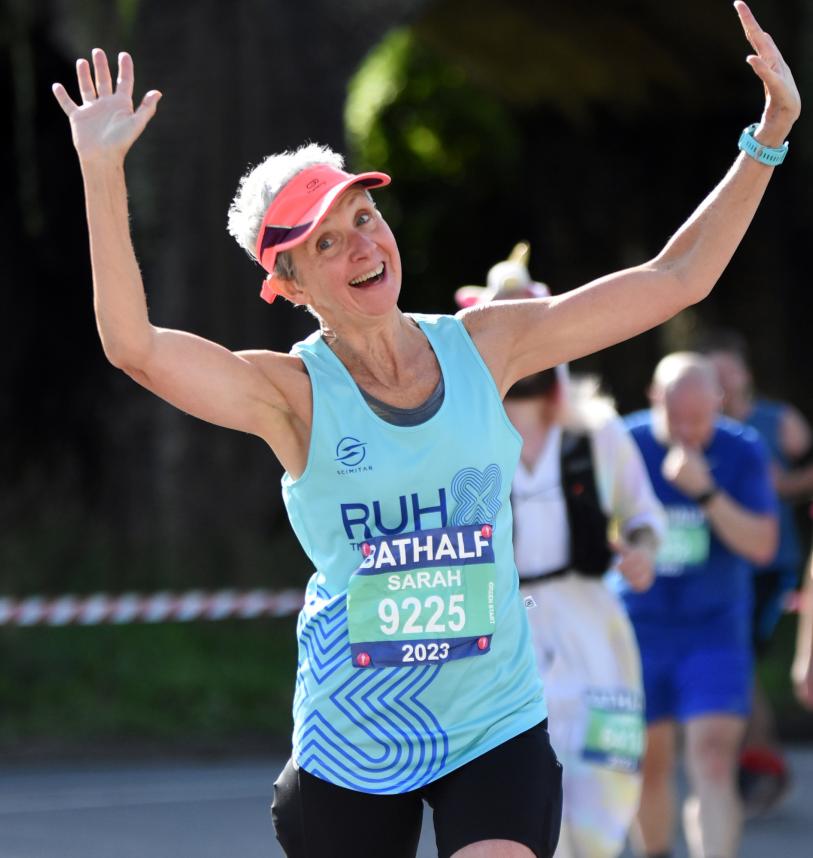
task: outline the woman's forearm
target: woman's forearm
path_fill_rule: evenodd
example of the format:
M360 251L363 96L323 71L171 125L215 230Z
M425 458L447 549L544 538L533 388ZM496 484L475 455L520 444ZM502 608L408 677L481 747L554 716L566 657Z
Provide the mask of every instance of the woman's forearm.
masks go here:
M775 168L763 165L742 152L724 178L673 236L651 264L656 267L669 270L678 280L682 289L692 302L699 301L709 293L725 269L748 228L763 196Z
M137 367L145 361L151 345L153 329L149 322L142 279L131 241L124 166L122 161L98 159L82 163L93 278L94 306L98 330L106 356L115 365L121 367Z

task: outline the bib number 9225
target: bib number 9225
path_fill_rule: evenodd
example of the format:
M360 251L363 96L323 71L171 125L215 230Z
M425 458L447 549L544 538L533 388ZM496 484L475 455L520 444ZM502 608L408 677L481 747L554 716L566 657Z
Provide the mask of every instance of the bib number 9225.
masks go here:
M413 596L404 598L400 604L391 598L383 598L378 605L378 614L381 632L389 637L401 634L424 634L428 635L460 632L464 628L466 621L463 594L453 594L447 598L437 595L426 596L423 600Z

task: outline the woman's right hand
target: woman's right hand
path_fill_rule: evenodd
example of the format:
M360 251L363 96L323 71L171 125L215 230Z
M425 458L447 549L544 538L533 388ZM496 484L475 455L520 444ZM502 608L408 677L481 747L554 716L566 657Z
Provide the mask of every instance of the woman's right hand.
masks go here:
M114 91L107 57L101 49L94 49L92 54L95 77L95 85L87 60L79 59L76 64L78 85L82 100L81 106L74 102L62 84L54 83L51 89L71 124L73 142L81 163L102 160L121 162L154 114L162 94L155 89L147 92L137 109L133 109L132 95L134 82L133 62L129 54L124 52L119 55L119 72Z

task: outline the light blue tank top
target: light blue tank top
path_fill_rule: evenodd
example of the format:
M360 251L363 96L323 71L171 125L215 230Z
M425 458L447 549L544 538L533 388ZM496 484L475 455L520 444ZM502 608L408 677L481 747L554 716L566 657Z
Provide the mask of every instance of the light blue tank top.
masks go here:
M297 481L283 475L283 496L291 523L314 568L298 623L299 654L294 705L293 760L311 774L338 785L369 793L403 793L429 783L542 721L547 714L530 641L530 633L513 558L510 489L522 442L506 416L496 385L461 322L450 316L413 315L435 352L445 383L444 402L432 418L417 426L394 426L373 413L347 370L317 332L291 350L305 361L313 392L313 422L306 469Z

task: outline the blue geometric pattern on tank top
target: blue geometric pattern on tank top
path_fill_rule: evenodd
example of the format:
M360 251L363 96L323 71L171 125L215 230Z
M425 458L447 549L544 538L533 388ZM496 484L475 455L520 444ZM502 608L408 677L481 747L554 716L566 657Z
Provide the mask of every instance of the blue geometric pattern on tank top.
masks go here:
M342 659L349 656L349 644L346 620L346 592L332 598L324 591L317 590L317 596L308 600L300 613L298 628L301 646L306 652L313 678L319 685L338 668Z
M336 731L322 712L316 709L297 728L300 764L312 773L366 792L384 792L383 783L391 789L394 769L405 776L398 782L402 790L412 789L430 779L445 763L448 751L448 738L432 712L420 701L419 696L438 676L440 665L416 671L399 668L357 674L329 699L381 749L377 757L371 757ZM293 708L295 723L299 723L298 714L308 696L308 683L314 681L318 686L350 657L349 635L346 623L346 593L332 599L326 590L318 586L316 595L307 599L298 620L300 644L310 669L306 674L298 669ZM385 774L376 777L377 770Z
M360 729L380 751L374 756L361 749L336 730L320 711L311 712L299 732L299 764L308 771L327 780L370 793L392 792L394 786L400 792L416 788L432 779L444 767L448 753L448 738L434 715L420 700L421 693L433 683L441 669L439 665L418 670L390 668L372 672L360 671L342 688L330 697L335 706Z
M349 639L346 624L346 594L342 594L331 604L332 599L324 588L317 587L315 596L306 597L306 601L299 615L297 625L297 635L299 639L300 653L293 703L293 712L295 718L308 697L308 688L301 671L303 660L307 660L311 671L311 678L319 685L340 667L343 659L349 657Z
M499 498L502 480L500 467L495 464L490 464L481 471L473 467L463 468L455 474L451 482L451 493L457 504L451 516L451 525L456 526L484 523L494 523L502 504Z

